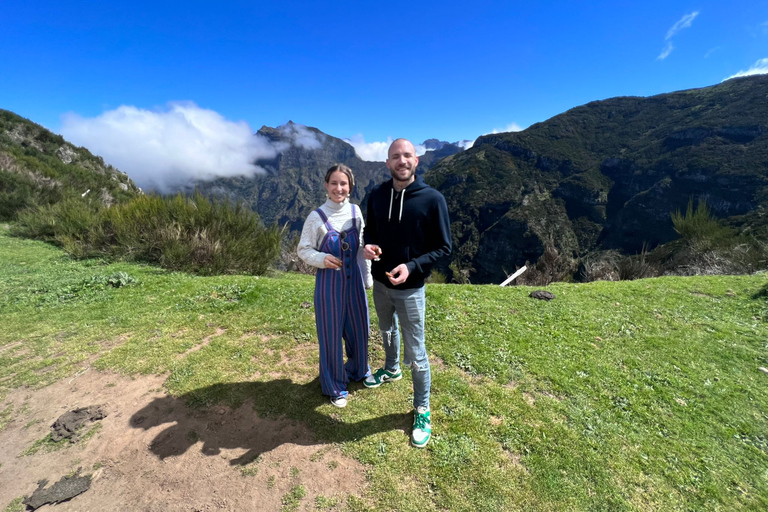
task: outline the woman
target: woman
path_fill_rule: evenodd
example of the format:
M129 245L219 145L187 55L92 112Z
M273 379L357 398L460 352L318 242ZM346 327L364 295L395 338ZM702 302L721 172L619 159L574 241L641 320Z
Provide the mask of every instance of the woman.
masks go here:
M350 168L340 163L330 168L325 175L325 186L329 198L322 206L310 213L304 224L297 252L299 257L308 264L318 268L314 296L316 323L320 349L320 380L322 392L330 397L331 403L337 407L346 407L348 393L347 386L349 380L360 381L370 374L368 362L368 345L369 327L368 302L364 288L370 288L373 284L370 272L370 263L363 258L363 233L364 223L359 206L349 203L349 194L354 185L354 177ZM348 361L344 364L342 338Z

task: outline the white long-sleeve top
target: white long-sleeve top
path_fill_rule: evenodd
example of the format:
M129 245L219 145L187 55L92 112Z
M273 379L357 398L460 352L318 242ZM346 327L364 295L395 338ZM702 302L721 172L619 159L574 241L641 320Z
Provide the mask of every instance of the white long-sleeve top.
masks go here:
M305 220L297 250L298 255L305 263L318 268L325 268L324 260L327 254L319 251L320 245L327 232L325 225L318 213L313 210ZM337 203L328 199L320 208L326 216L331 226L337 231L348 230L353 227L352 211L349 200L345 199L342 203ZM364 238L363 238L364 222L359 205L352 205L355 211L360 245L357 252L357 261L361 270L365 287L370 289L373 285L373 279L371 275L371 262L363 257Z

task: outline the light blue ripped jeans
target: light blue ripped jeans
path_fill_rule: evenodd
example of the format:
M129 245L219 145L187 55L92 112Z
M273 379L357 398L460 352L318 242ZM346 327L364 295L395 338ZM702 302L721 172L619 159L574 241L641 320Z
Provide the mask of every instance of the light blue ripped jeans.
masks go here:
M431 372L425 345L425 287L400 290L392 289L375 280L373 288L373 297L383 341L386 356L385 369L389 371L398 371L400 364L400 333L398 329L398 322L402 333L404 348L404 364L411 367L414 392L414 409L420 406L429 407Z

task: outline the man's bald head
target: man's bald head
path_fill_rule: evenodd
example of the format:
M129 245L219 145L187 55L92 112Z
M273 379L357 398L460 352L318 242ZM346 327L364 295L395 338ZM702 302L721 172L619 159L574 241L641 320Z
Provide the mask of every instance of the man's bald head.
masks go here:
M415 171L419 160L415 153L415 147L409 140L402 138L398 138L392 142L389 148L386 164L391 173L394 181L394 185L397 190L401 190L406 187L415 180Z

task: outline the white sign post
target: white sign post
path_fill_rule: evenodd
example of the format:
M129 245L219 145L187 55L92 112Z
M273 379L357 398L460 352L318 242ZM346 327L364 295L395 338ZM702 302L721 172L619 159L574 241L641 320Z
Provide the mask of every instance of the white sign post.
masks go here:
M505 286L511 282L527 270L526 266L521 267L523 268L518 269L515 273L508 277L505 281L500 284L501 288Z

